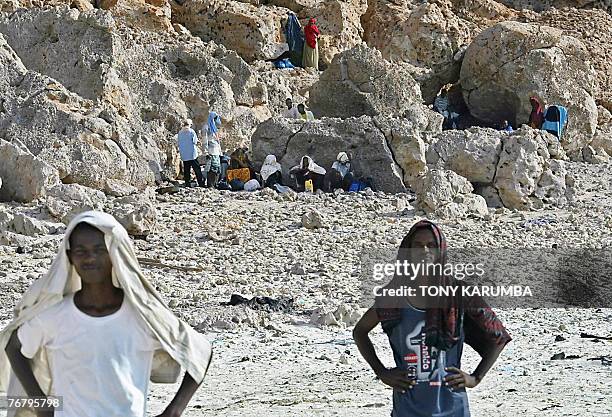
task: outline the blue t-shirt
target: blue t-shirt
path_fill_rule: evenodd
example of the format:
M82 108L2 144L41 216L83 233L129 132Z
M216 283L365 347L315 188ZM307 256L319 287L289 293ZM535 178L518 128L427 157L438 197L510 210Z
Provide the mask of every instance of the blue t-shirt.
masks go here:
M448 386L436 384L438 372L438 364L443 369L447 367L455 367L459 369L462 355L464 336L462 331L460 340L449 350L439 354L438 349L425 345L425 311L409 307L402 309L400 322L390 330L389 339L393 352L395 363L398 368L411 371L415 376L418 382L415 386L404 393L394 390L392 417L470 417L467 394L464 388L453 392ZM446 376L445 372L442 377Z
M197 147L196 149L197 140L197 136L194 130L190 128L185 128L178 132L178 144L180 156L182 161L188 161L195 160L198 156Z

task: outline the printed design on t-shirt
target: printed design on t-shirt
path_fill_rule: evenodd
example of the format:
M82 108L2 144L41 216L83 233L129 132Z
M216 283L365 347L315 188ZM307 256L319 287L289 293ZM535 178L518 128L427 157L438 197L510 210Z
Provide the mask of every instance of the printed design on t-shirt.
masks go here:
M434 347L428 346L425 342L425 321L420 321L410 333L406 336L405 341L407 349L406 353L403 358L411 377L420 382L424 382L429 381L433 368L434 359L437 355L437 351Z

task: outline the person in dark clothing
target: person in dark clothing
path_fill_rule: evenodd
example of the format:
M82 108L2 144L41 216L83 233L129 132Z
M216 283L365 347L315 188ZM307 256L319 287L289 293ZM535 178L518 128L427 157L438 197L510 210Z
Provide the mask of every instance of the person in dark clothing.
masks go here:
M308 180L311 180L313 184L313 191L322 190L324 186L324 179L326 172L326 170L318 165L308 156L304 156L301 161L300 165L294 166L290 171L290 175L296 180L296 191L301 192L305 191L306 187L305 185Z
M367 311L354 328L353 337L361 354L383 383L393 388L393 417L431 416L436 417L469 417L470 413L466 389L477 386L494 364L499 355L511 338L493 311L482 298L474 296L463 296L443 297L439 300L433 300L416 290L414 295L396 297L377 294L374 306ZM422 268L413 275L403 276L398 272L384 289L415 288L434 284L439 286L462 285L455 278L443 275L428 274L429 265L440 266L439 271L446 270L446 242L440 228L429 220L423 220L414 225L401 243L397 261L408 261L412 267L428 264L428 268ZM379 323L388 337L392 349L396 367L391 369L386 368L380 360L368 335ZM464 343L470 344L482 358L475 370L471 374L461 370L461 360Z

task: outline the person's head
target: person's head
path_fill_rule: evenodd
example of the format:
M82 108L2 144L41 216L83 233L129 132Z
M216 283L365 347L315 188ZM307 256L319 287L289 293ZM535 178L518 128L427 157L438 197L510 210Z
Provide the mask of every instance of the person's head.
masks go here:
M530 102L533 110L535 110L541 107L540 101L535 96L531 96L533 97L530 97Z
M309 25L315 25L316 23L316 19L314 18L310 18L309 21Z
M510 125L509 124L508 120L503 120L501 126L502 124L502 128L506 128Z
M95 227L85 223L79 223L72 231L69 238L69 248L66 252L71 263L75 268L82 280L83 284L100 284L106 281L111 282L112 278L112 262L105 241L104 233Z
M293 102L291 98L287 98L286 101L286 105L288 109L291 109L293 106Z
M304 104L299 104L297 108L299 113L301 114L305 114L306 111L305 106Z
M340 152L337 156L337 161L344 164L349 162L349 158L347 154L344 152Z
M221 116L217 115L214 120L215 124L218 127L216 128L220 128L222 124L222 120Z
M302 169L308 169L310 165L310 159L308 156L304 156L302 159L301 164Z
M268 155L267 155L264 162L264 165L274 165L276 162L276 156L272 154Z
M414 224L400 244L400 256L412 262L417 263L423 261L426 263L440 263L444 264L446 261L446 242L441 230L435 223L427 220L422 220Z
M190 119L185 119L183 122L183 127L186 128L191 128L193 124L193 121Z

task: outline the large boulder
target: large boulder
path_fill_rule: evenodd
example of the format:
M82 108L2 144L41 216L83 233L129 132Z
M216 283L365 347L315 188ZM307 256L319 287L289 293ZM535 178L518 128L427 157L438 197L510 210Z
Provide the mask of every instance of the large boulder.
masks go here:
M610 65L612 61L612 29L612 3L608 1L608 11L594 9L560 8L552 8L542 13L535 13L525 14L526 22L553 27L562 30L564 34L575 37L583 43L589 54L589 60L596 72L598 86L594 96L597 102L604 104L612 111L612 71ZM596 2L584 0L594 6ZM575 0L568 0L572 4Z
M0 201L7 201L30 202L45 195L46 190L59 182L58 171L42 160L36 157L22 144L17 141L10 142L0 139L0 175L3 179L2 187L0 189Z
M249 63L258 59L272 59L280 55L287 47L283 35L283 26L287 17L287 10L279 7L254 5L246 2L222 0L186 0L180 5L175 5L173 16L174 20L183 25L195 35L200 37L205 41L215 41L236 52Z
M417 103L421 103L422 99L419 86L412 76L406 64L398 63L394 65L384 59L379 51L372 49L363 43L351 49L336 55L332 63L322 74L319 81L311 87L309 104L316 116L320 116L345 118L352 117L385 115L391 117L402 117L408 108Z
M551 205L563 208L573 197L573 190L569 181L564 161L551 158L550 148L556 141L552 136L529 128L525 128L511 135L503 141L503 149L500 155L493 186L504 206L510 208L525 210L540 208L544 205Z
M173 30L171 19L172 10L169 1L165 0L97 0L98 7L105 10L109 10L115 17L116 19L124 21L128 25L141 29L148 30L171 31Z
M502 142L509 134L492 129L472 128L465 130L450 130L437 134L427 152L427 163L440 169L451 170L466 178L472 183L490 183L494 182L497 165L502 147Z
M570 200L572 192L565 177L566 172L564 166L565 153L556 138L544 132L526 127L510 133L486 128L472 128L462 131L445 131L431 136L431 143L427 151L427 168L441 170L451 170L470 181L476 192L485 198L489 206L498 207L503 206L514 209L528 210L546 205L563 206Z
M468 180L452 171L444 170L430 170L417 181L416 192L417 198L416 205L427 213L432 213L440 217L449 219L471 215L483 216L489 213L485 199L481 195L472 194L473 187Z
M547 104L559 104L568 107L570 122L562 141L564 148L574 154L591 141L597 125L597 109L593 95L595 88L595 73L589 61L589 56L583 44L575 38L563 35L562 31L542 26L512 22L503 22L483 31L467 49L461 70L461 82L465 101L472 115L484 122L494 124L508 119L514 127L527 122L531 108L529 98L534 95L539 97Z
M397 164L384 134L369 117L346 119L324 119L306 123L301 121L279 118L273 118L261 124L254 133L252 139L253 159L257 167L261 166L267 154L274 154L282 167L284 179L289 185L289 170L299 164L304 155L310 155L317 164L328 170L339 152L345 151L352 156L352 169L357 177L365 176L372 177L375 187L385 192L405 192L401 167Z

